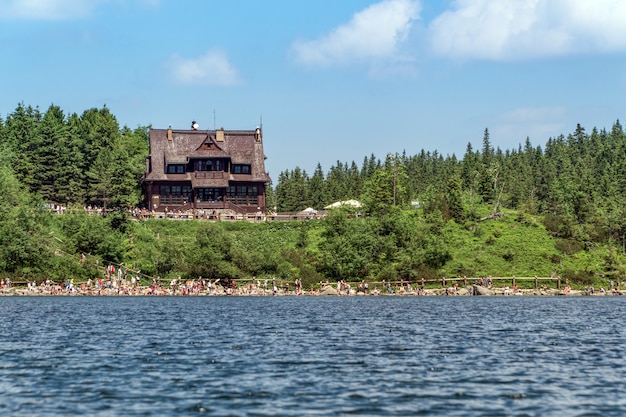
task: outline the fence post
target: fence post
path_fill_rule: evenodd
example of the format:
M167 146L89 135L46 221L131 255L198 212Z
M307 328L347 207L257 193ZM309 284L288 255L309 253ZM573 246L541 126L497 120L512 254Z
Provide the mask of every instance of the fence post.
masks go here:
M557 289L559 289L560 291L561 287L561 278L559 275L557 278Z
M534 278L535 290L539 289L538 288L538 279L536 275Z
M512 278L512 287L515 287L516 283L516 278L514 275Z

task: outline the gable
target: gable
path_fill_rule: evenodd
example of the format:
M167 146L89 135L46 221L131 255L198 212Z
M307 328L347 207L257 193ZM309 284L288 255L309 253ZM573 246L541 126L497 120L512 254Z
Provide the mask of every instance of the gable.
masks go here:
M195 150L188 155L189 159L194 159L210 157L219 157L228 158L229 154L216 143L215 137L207 133L206 137Z

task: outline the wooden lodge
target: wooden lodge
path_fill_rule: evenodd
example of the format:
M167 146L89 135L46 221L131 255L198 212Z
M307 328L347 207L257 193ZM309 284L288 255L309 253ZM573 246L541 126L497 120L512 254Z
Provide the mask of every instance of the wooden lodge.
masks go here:
M142 181L148 209L157 212L170 212L199 210L245 214L266 211L266 186L270 181L269 175L265 170L262 131L259 127L254 130L199 130L197 123L193 122L190 130L160 129L150 129L149 139L150 145L150 153L146 161L146 173Z

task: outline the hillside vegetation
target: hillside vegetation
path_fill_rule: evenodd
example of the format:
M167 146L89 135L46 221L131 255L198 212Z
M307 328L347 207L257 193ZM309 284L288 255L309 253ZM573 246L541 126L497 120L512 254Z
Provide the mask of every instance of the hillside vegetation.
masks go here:
M624 273L624 256L609 245L598 245L589 249L564 245L562 239L553 237L543 224L540 217L507 210L499 217L476 223L434 222L427 219L422 210L399 210L384 217L355 217L343 210L332 211L325 220L296 221L271 223L183 221L169 220L131 220L122 213L114 213L105 217L88 215L81 211L62 215L42 214L51 233L47 233L51 249L42 251L29 270L21 270L20 274L34 278L50 276L56 281L71 276L80 281L102 274L98 267L109 263L122 264L134 271L140 270L147 277L177 278L246 279L253 278L292 281L299 277L307 288L325 280L414 281L443 277L544 277L556 274L568 279L575 286L592 285L608 287L608 280L620 280ZM88 254L85 263L79 263L80 253Z
M560 275L576 285L607 286L608 280L621 280L625 273L626 197L626 138L619 121L609 131L593 129L589 134L579 125L571 135L549 138L544 148L532 145L528 139L515 150L493 149L487 128L484 133L481 149L475 151L469 143L462 159L424 151L417 155L390 154L382 161L371 155L360 165L339 162L325 174L319 164L312 176L297 167L280 173L270 194L268 206L294 212L310 206L319 209L335 201L356 199L364 203L361 209L331 211L325 219L283 223L209 222L160 220L136 221L127 213L142 202L140 181L147 152L147 128L121 128L106 107L67 116L55 105L44 113L21 104L0 125L0 277L10 276L13 281L48 278L60 280L70 277L80 280L101 275L104 264L122 264L149 277L270 278L290 281L300 277L306 286L327 280L416 281L422 278L449 277L514 276L523 277ZM89 205L114 209L106 216L88 216L83 208ZM69 208L62 216L49 211L50 204L60 204Z

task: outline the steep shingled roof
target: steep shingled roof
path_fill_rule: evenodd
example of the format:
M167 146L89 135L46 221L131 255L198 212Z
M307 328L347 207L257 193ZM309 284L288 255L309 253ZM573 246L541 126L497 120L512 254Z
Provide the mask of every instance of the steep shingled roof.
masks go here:
M251 175L246 176L246 181L263 182L269 182L270 178L265 169L264 161L265 157L263 150L262 140L258 138L255 130L224 130L224 140L217 142L216 130L172 130L172 139L168 140L168 129L150 129L150 146L151 172L146 173L145 180L152 180L167 179L165 172L165 163L187 163L190 159L211 157L230 158L232 163L239 164L251 164ZM230 175L231 180L244 179L239 175Z

